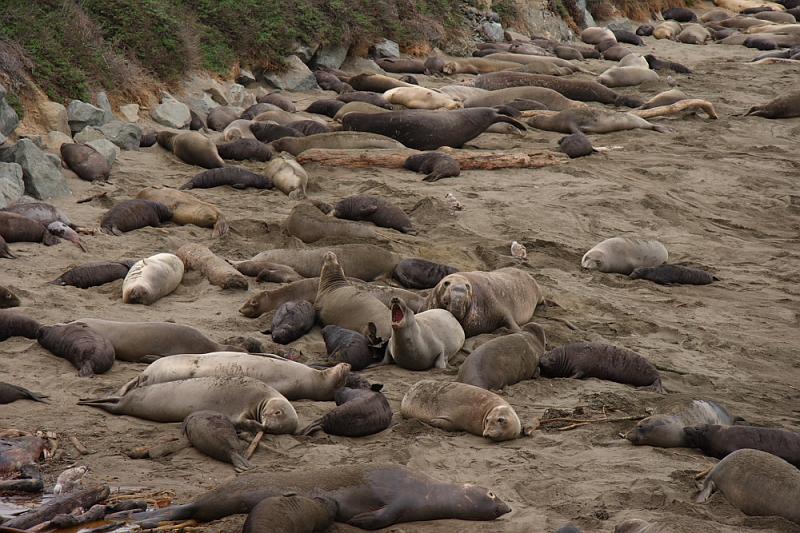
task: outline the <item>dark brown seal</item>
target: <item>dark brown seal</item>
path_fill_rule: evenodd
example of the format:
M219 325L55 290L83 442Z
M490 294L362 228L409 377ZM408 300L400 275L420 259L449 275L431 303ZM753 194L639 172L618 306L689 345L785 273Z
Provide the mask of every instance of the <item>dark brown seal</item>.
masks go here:
M106 158L91 146L85 144L63 143L60 148L60 152L63 160L71 170L77 174L82 180L89 181L105 181L109 178L111 167Z
M252 120L259 115L265 112L270 111L276 110L276 106L272 104L266 103L257 103L250 106L241 113L240 117L241 119Z
M800 90L777 98L765 104L755 106L751 108L746 114L770 119L791 118L800 116Z
M270 147L255 139L239 139L234 141L218 145L217 148L219 154L223 159L240 161L245 160L250 160L264 162L268 161L272 158L273 153Z
M443 178L452 177L456 177L460 175L460 164L452 156L439 152L432 151L411 156L404 162L404 168L419 173L427 174L423 181L433 182Z
M55 245L60 242L59 238L54 235L41 223L35 220L13 213L0 211L0 235L6 243L25 242L43 243L48 246Z
M202 410L194 412L185 418L182 427L182 432L193 446L204 454L220 461L233 464L236 471L240 473L253 467L242 454L246 446L238 437L234 424L227 416L215 411Z
M383 357L370 347L368 340L365 336L357 332L333 325L322 328L322 334L326 348L328 360L333 363L349 363L353 371L361 370L371 365L379 363Z
M19 298L9 289L0 285L0 309L5 309L9 308L18 307L21 303Z
M619 43L625 43L634 45L639 46L643 46L644 44L641 38L635 33L626 30L618 29L611 29L612 32Z
M198 114L191 110L190 111L190 115L191 119L190 120L189 129L194 131L201 130L206 127L206 125L202 118Z
M541 376L549 378L571 378L576 379L595 378L633 385L643 389L663 393L661 378L656 368L642 356L630 350L606 344L579 342L567 344L544 353L540 359Z
M701 449L704 454L721 459L737 450L746 448L760 450L774 455L781 458L797 467L800 467L800 433L778 428L770 428L747 426L728 426L704 424L685 428L686 446Z
M580 51L572 47L568 46L557 46L554 50L556 57L566 60L583 60L584 58Z
M382 93L395 88L407 86L405 83L385 75L369 73L362 73L349 78L348 82L355 91L361 91L378 93Z
M546 343L545 332L539 324L529 323L524 326L522 332L502 336L491 340L481 345L466 358L459 369L457 381L489 390L499 390L509 385L538 377L539 373L539 357L543 354Z
M0 233L0 258L15 259L16 257L10 250L4 237Z
M393 278L397 280L402 286L412 289L429 289L435 287L442 279L448 275L458 272L457 268L417 258L405 259L399 262L392 273Z
M18 336L36 340L38 333L41 326L37 321L21 313L14 310L0 310L0 342L12 337Z
M652 36L655 28L652 24L641 24L637 29L635 33L639 36Z
M364 529L374 530L398 523L451 518L465 520L493 520L509 512L510 507L489 490L473 484L441 482L425 474L400 465L340 465L335 467L286 472L275 472L255 470L241 475L200 496L192 503L136 514L130 517L144 527L150 527L166 520L195 520L205 522L236 514L247 513L266 498L291 492L301 496L331 498L337 505L336 521Z
M692 74L692 70L682 64L666 60L662 60L651 54L648 54L644 56L649 66L653 70L671 70L678 73Z
M143 132L140 141L140 145L139 143L140 148L145 148L153 146L157 141L157 137L156 132L151 130L152 131Z
M148 226L159 227L162 223L167 222L172 218L172 211L165 205L159 202L137 199L123 201L111 208L101 219L101 229L107 233L118 235L130 231Z
M315 120L301 120L286 124L286 126L295 130L307 136L323 133L328 133L332 131L331 128L324 124Z
M235 268L241 273L247 276L254 277L263 277L260 281L264 281L280 283L287 283L300 280L304 278L292 268L288 266L269 261L255 259L234 263Z
M581 132L577 132L561 138L558 143L561 150L571 158L577 158L587 156L597 152L592 145L588 136Z
M273 339L276 343L283 344L287 344L296 340L304 335L313 327L316 317L313 304L305 300L293 300L282 304L276 311L273 317L271 333Z
M674 8L670 8L662 11L662 15L665 20L674 20L681 23L693 22L697 21L697 16L691 9L676 7Z
M384 58L376 60L376 62L384 71L392 73L400 73L421 74L425 74L425 62L421 60L408 58Z
M296 112L296 107L288 98L278 93L270 93L270 94L258 96L256 100L259 103L264 103L273 105L287 112L293 113Z
M47 403L45 399L47 395L32 392L25 388L15 385L3 382L0 382L0 404L9 404L21 399L27 399L40 402Z
M343 82L336 76L330 72L322 71L316 71L314 74L318 84L322 89L334 91L338 93L343 93L347 91L351 91L353 89L350 85Z
M269 497L258 503L250 512L243 526L242 533L263 533L268 531L272 533L309 533L326 531L333 523L338 507L334 500L327 498L309 498L292 494Z
M110 261L92 262L69 269L56 279L50 283L56 285L66 286L68 285L84 289L112 282L119 279L123 279L127 274L130 268L136 261L134 260L124 260L122 261Z
M701 285L710 284L720 279L710 273L702 270L676 265L665 265L654 267L640 267L633 270L629 275L629 279L645 279L663 285L678 284Z
M105 338L83 323L72 323L50 326L42 326L39 330L37 339L40 345L55 355L68 360L78 369L80 377L88 377L108 371L113 365L115 354L113 345Z
M390 202L380 197L369 195L354 195L341 200L334 205L334 216L342 219L359 221L364 220L369 221L380 227L392 228L404 233L413 232L412 222L404 211Z
M382 96L373 92L361 91L351 91L339 95L337 99L345 103L357 101L364 102L386 109L391 110L395 108Z
M378 114L356 113L348 113L342 120L343 129L349 131L358 131L376 133L395 139L407 147L422 150L434 150L442 146L459 148L485 131L490 126L497 123L509 123L521 132L526 132L525 126L516 120L501 114L494 108L471 108L452 110L447 112L423 110L396 111Z
M322 99L311 103L305 110L306 113L311 113L324 115L333 118L339 110L339 109L346 104L340 100L332 99Z
M207 117L207 124L210 129L220 132L224 130L230 123L239 118L239 114L236 109L230 106L219 106L210 110Z
M309 435L319 430L329 434L350 437L360 437L375 434L389 427L392 419L392 410L386 398L380 391L382 385L376 384L369 390L343 387L337 390L334 397L337 407L312 423L300 432L303 435Z
M475 87L488 90L496 90L510 87L527 86L545 87L556 91L573 100L584 101L592 101L619 106L624 106L633 108L638 107L644 103L641 99L620 94L594 81L567 79L557 76L512 72L495 72L479 75L475 81Z
M251 131L258 141L263 142L271 142L286 137L301 137L305 135L290 127L282 125L263 122L253 122L250 126Z
M286 228L289 234L294 236L306 243L313 243L322 239L335 239L340 241L349 242L360 239L367 240L383 240L372 226L360 224L331 217L324 215L315 205L308 203L298 203L292 210L286 221Z
M222 168L209 170L199 173L179 188L183 190L198 188L210 188L227 185L237 189L244 189L250 187L261 189L272 189L273 185L272 180L267 176L255 173L240 167L226 167Z

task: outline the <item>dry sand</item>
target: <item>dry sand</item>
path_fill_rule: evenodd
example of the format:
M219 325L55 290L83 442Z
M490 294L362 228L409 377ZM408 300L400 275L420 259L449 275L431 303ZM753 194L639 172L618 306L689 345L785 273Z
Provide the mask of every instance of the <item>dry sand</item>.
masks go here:
M636 350L658 365L681 371L664 373L665 396L606 381L534 380L511 386L503 394L527 423L534 423L548 407L568 409L583 405L591 415L632 416L692 398L714 399L753 424L800 429L800 318L800 155L800 119L774 120L741 116L751 106L797 88L800 72L796 66L747 64L756 52L739 46L694 46L647 39L646 51L693 67L694 75L672 75L688 95L713 101L721 117L716 122L697 117L659 120L673 132L630 131L592 137L595 145L624 148L540 170L473 171L429 185L419 175L399 170L307 167L313 183L309 197L329 202L358 192L386 196L408 211L419 231L417 236L397 235L390 249L474 270L516 265L530 272L562 309L552 308L536 319L545 327L551 347L573 340L605 341ZM745 516L717 495L706 505L693 504L694 474L715 462L693 450L634 447L618 436L634 422L589 425L568 431L536 431L528 438L497 444L472 435L445 432L396 416L391 429L367 438L268 436L252 460L260 467L279 472L358 463L401 463L446 480L490 486L514 511L494 522L443 521L396 525L385 531L477 531L514 533L552 531L569 522L587 531L610 531L626 518L644 518L674 532L800 531L800 527L778 518ZM188 273L178 291L149 307L121 304L121 281L87 290L47 285L69 266L93 260L141 257L175 249L185 241L204 243L225 258L242 259L269 248L298 245L280 229L294 202L279 192L219 188L192 192L222 209L236 231L219 240L211 239L211 229L173 226L138 230L117 238L99 233L86 238L88 255L71 246L11 245L19 259L0 262L0 284L12 288L23 299L23 310L46 324L93 316L121 320L172 320L197 327L219 341L233 335L263 336L271 318L247 319L236 312L245 299L264 287L252 282L250 291L220 291L195 272ZM88 380L31 341L16 338L0 344L2 379L52 396L50 405L22 401L0 408L1 426L78 436L93 453L81 458L64 439L65 456L43 466L48 484L73 462L90 465L89 479L117 486L174 491L176 502L185 502L234 474L232 468L189 449L160 460L132 460L126 451L179 433L179 424L159 424L76 406L77 399L107 395L141 371L145 365L117 362L109 373ZM670 261L706 267L723 280L707 287L664 287L619 276L580 270L580 256L597 242L617 234L658 237L670 250ZM114 201L132 197L144 186L178 186L198 171L157 147L122 154L107 185L69 180L75 195L56 201L79 225L96 226L109 203L76 204L75 200L106 190ZM363 372L370 379L385 384L385 392L396 412L407 388L421 378L454 379L457 367L417 374L393 366ZM524 138L488 134L471 143L482 148L554 147L560 134L532 131ZM295 404L303 425L330 409L333 403L300 401ZM295 345L312 361L325 350L318 328ZM244 519L240 515L207 526L208 530L237 531ZM527 245L529 260L520 264L509 254L512 239ZM661 83L626 93L648 97L668 88L663 74ZM450 191L464 204L464 211L450 213L442 199ZM580 329L573 332L551 317L567 319ZM598 72L610 63L591 61L589 67ZM319 96L297 95L297 101L308 102Z

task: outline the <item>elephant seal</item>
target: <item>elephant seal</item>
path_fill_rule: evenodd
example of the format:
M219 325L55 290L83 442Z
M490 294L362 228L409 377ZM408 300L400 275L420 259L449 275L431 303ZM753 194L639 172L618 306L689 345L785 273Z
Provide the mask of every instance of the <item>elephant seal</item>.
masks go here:
M133 199L120 202L110 209L101 219L100 226L105 233L116 235L122 235L122 233L149 226L158 227L163 223L171 220L173 215L172 210L161 202L139 199Z
M224 167L224 162L220 156L214 143L209 139L203 135L197 132L184 132L186 133L172 134L173 138L169 142L170 149L180 160L188 164L194 165L209 169ZM163 133L170 133L168 132L160 132L159 137Z
M650 53L644 56L652 70L671 70L678 73L692 74L692 70L682 64L670 61L659 59Z
M669 265L664 264L654 267L639 267L633 270L629 275L629 279L645 279L663 285L678 284L701 285L710 284L715 281L719 281L719 278L705 271L676 265Z
M580 51L573 47L569 46L557 46L554 50L556 57L566 60L577 60L579 61L584 59L584 57Z
M339 95L337 99L343 102L347 103L359 101L360 102L365 102L389 110L394 109L394 106L390 103L381 95L373 92L359 91L355 91L351 92L347 92Z
M497 123L508 123L524 133L526 126L511 118L500 114L493 108L454 109L446 113L423 110L393 111L376 115L360 113L352 113L345 116L342 120L343 129L350 131L364 131L388 136L395 139L407 147L422 150L434 150L442 146L459 148L482 133L490 126Z
M581 133L600 134L633 129L645 129L664 133L670 131L663 126L651 123L644 119L631 113L611 112L593 108L586 108L582 109L570 109L552 114L534 116L527 121L529 125L537 129L567 133Z
M245 261L233 263L236 269L241 273L247 276L256 277L259 282L288 283L305 279L290 267L273 262L258 260L247 260Z
M306 113L311 113L324 115L333 118L342 107L346 105L344 102L334 99L323 99L312 102L305 110Z
M571 158L577 158L587 156L597 152L592 145L590 140L584 133L579 131L561 138L558 143L561 150Z
M452 177L456 177L460 175L460 164L452 156L439 152L433 151L414 155L408 157L404 163L404 168L416 172L426 174L422 181L433 182L443 178Z
M267 164L264 170L273 183L274 187L293 199L300 199L305 198L308 181L308 175L302 166L292 157L282 153L280 156L273 159Z
M647 82L659 81L659 75L648 67L642 68L635 66L621 66L619 67L613 67L607 70L597 78L598 82L607 87L622 87L635 86Z
M221 186L228 185L236 189L245 189L249 187L260 189L272 189L274 186L270 178L262 174L258 174L241 167L224 167L226 168L213 169L202 172L196 175L179 188L182 190L187 190L197 188L211 188Z
M83 289L101 285L112 282L118 279L123 279L128 274L130 267L137 261L131 260L108 262L92 262L72 268L63 273L56 279L50 283L55 285L66 286L72 286Z
M335 253L326 251L320 277L318 291L314 305L320 321L324 325L335 325L364 334L373 345L385 344L391 336L392 326L389 311L383 303L368 292L354 286L347 280Z
M318 70L314 72L315 79L320 87L325 90L330 90L339 93L343 93L347 91L352 91L352 87L350 85L343 82L332 73Z
M136 195L138 199L153 201L166 206L172 213L171 222L180 225L192 224L201 227L212 228L212 237L217 238L228 233L230 227L225 217L217 207L201 200L188 193L173 189L161 188L145 188Z
M461 103L440 92L417 86L401 87L387 91L383 96L392 104L398 104L410 109L423 109L427 110L446 109L450 110L463 107Z
M422 380L413 385L404 396L401 403L401 413L404 418L414 418L445 431L464 431L496 441L512 440L523 435L523 429L520 420L513 408L501 397L487 390L463 383L455 382L440 382L432 380ZM530 434L530 430L526 427L524 435Z
M319 430L329 434L350 437L360 437L375 434L388 428L392 419L392 410L385 396L380 391L381 385L374 385L372 389L350 388L346 387L338 389L335 394L336 408L329 412L299 432L303 435L309 435Z
M38 402L47 403L48 396L43 394L33 392L23 387L3 382L0 382L0 404L8 404L23 399L27 399Z
M387 364L393 362L399 366L411 370L426 370L430 368L447 368L447 361L461 349L465 340L464 331L458 321L450 312L443 309L431 309L416 315L401 298L393 298L391 307L392 333L383 362Z
M349 363L353 371L358 371L381 361L382 357L377 355L365 336L360 333L329 324L322 329L322 334L326 348L327 358L333 363Z
M297 300L284 303L278 307L273 317L271 331L271 335L274 341L280 344L287 344L298 339L307 333L314 326L315 320L315 311L312 303L305 300Z
M68 167L74 172L83 180L88 181L107 181L111 171L111 166L106 158L90 145L69 143L63 143L60 148L61 157Z
M157 140L157 136L156 132L152 131L143 131L142 135L140 139L139 148L145 148L150 147L156 144Z
M292 210L286 220L285 227L288 233L298 238L305 243L312 243L324 239L335 239L346 242L357 240L386 241L385 237L371 226L327 216L314 205L309 203L298 203Z
M654 267L664 264L668 259L668 252L665 246L659 241L624 237L614 237L605 240L591 248L583 257L581 261L582 268L608 273L618 273L628 275L638 267Z
M303 137L304 134L291 127L271 122L254 122L250 124L250 130L258 141L264 143L270 143L277 140L288 137Z
M132 266L124 279L122 289L123 303L151 305L161 298L170 294L180 285L184 272L184 264L175 254L161 253L139 261Z
M261 104L271 104L287 112L293 113L297 111L293 102L281 94L277 93L270 93L268 94L257 97L256 101Z
M190 115L191 119L190 120L189 129L194 131L203 129L207 127L207 126L202 117L201 117L196 113L190 109Z
M476 87L492 90L522 86L529 86L549 88L558 92L567 98L579 101L595 101L601 103L635 108L640 106L643 102L637 97L631 97L617 93L601 84L591 81L567 79L562 77L523 73L509 72L499 72L481 75L476 78L475 83Z
M286 126L295 130L307 136L323 133L329 133L333 131L328 125L312 120L299 120L288 123Z
M20 306L21 300L9 289L0 285L0 309L6 309Z
M344 104L334 116L334 120L339 121L346 115L353 112L362 113L370 113L374 114L387 112L387 110L369 103L357 101L355 102L351 102Z
M683 430L689 426L704 424L731 425L739 418L733 416L722 406L714 402L705 400L693 400L688 406L679 404L672 408L673 413L662 413L653 415L639 421L636 426L625 434L625 438L634 445L648 445L658 447L686 447L688 443L687 437Z
M338 507L335 501L327 498L308 498L292 494L265 498L252 508L243 526L242 533L262 533L268 531L275 533L309 533L326 531L333 523Z
M638 46L643 46L644 44L642 40L636 33L625 30L619 29L612 29L612 32L617 42L622 43L630 44Z
M666 106L690 98L684 92L678 89L673 89L659 93L641 106L641 109L650 109L662 106Z
M334 132L317 134L297 138L286 137L272 142L272 147L279 152L285 151L296 157L304 151L315 148L330 149L399 149L404 147L401 143L389 137L372 133L351 131L338 131Z
M797 496L800 492L800 470L777 456L758 450L744 449L733 452L715 465L703 482L701 490L695 498L696 503L704 503L716 489L723 494L730 504L739 509L745 514L753 516L779 516L800 525L800 508L797 504Z
M682 43L687 44L701 45L712 38L711 34L708 29L699 24L687 24L682 28L681 32L676 35L675 40Z
M218 106L210 110L207 116L207 126L213 130L221 132L232 122L240 117L240 111L231 106L223 105L222 106Z
M37 339L39 330L41 326L39 322L28 316L15 310L6 310L0 310L0 341L8 340L6 339L17 336L28 338L33 340Z
M488 94L471 97L466 99L464 106L468 108L473 107L491 107L504 104L509 105L516 101L526 99L542 103L549 110L559 111L575 107L585 107L583 103L567 98L557 91L544 87L519 86L489 91Z
M282 109L281 108L272 104L264 102L260 103L257 102L244 110L241 114L239 120L246 120L251 121L257 116L265 112L278 109Z
M512 61L507 61L499 60L493 57L446 57L442 66L442 71L445 75L462 74L478 74L517 68L520 65Z
M405 287L412 289L429 289L434 287L445 277L459 271L454 267L436 263L422 259L404 259L398 263L392 273L392 277Z
M639 36L652 36L655 27L651 24L641 24L637 29L635 33Z
M236 472L242 472L254 467L243 455L245 445L238 437L235 426L228 417L218 412L209 410L200 410L190 414L183 420L182 432L192 445L204 454L220 461L230 463L234 466Z
M585 29L580 33L580 40L587 44L595 45L607 39L612 39L616 40L614 34L610 29L593 26Z
M154 527L164 520L184 520L193 519L204 522L212 521L226 516L248 512L266 498L291 492L299 496L331 498L338 505L336 520L358 528L375 530L397 523L451 518L465 520L493 520L511 511L510 507L487 489L471 484L441 482L425 474L400 465L339 465L334 467L302 471L276 472L255 469L237 477L202 495L192 503L134 514L131 518L145 528Z
M681 23L693 22L697 21L697 16L691 9L677 7L663 10L661 13L665 20L674 20Z
M201 410L214 410L229 417L237 426L276 434L293 433L297 426L297 414L289 401L277 391L262 381L242 376L218 376L214 377L201 377L151 385L133 389L121 396L79 400L78 404L96 407L117 415L127 415L158 422L181 422L193 412Z
M565 377L575 379L595 378L633 385L641 389L664 393L658 370L645 358L633 351L610 345L598 343L577 342L564 345L544 353L540 359L540 369L542 377L551 378Z
M348 83L355 91L359 91L379 93L385 93L391 89L403 87L413 87L413 85L388 76L370 73L364 73L348 78Z
M234 141L217 145L217 149L219 154L223 159L240 161L247 160L263 162L269 161L273 156L272 150L257 139L249 138L241 138Z
M636 67L644 69L650 69L649 65L644 57L640 55L636 54L630 54L622 58L619 62L618 67ZM605 72L614 70L617 67L612 67Z
M606 60L619 62L627 56L633 54L633 52L627 48L623 46L619 45L614 45L604 50L602 54L602 58Z
M112 367L115 357L114 347L108 340L84 324L78 323L70 323L51 326L43 326L39 329L37 339L40 345L55 355L67 360L77 368L81 377L90 377L96 374L104 373Z
M796 432L778 428L771 428L747 426L726 426L710 424L704 424L683 428L686 436L686 446L701 449L704 454L721 459L739 449L755 449L770 453L800 468L800 434Z
M681 31L681 24L673 20L667 20L656 25L653 33L653 37L660 40L665 39L673 40L677 34Z
M800 116L800 91L796 91L783 96L779 97L765 104L754 106L749 109L746 115L756 116L770 119L791 118Z
M531 322L523 326L521 332L497 337L481 345L470 354L460 366L457 381L489 390L499 390L524 380L534 379L539 376L539 358L544 352L546 344L546 336L543 328L539 325Z
M778 24L793 24L797 22L797 19L792 14L785 12L781 12L769 10L765 10L754 15L754 18Z
M35 220L10 212L0 212L0 235L6 243L27 242L41 243L47 246L57 245L60 241L58 237L53 234L41 223ZM5 256L15 257L6 249Z
M429 295L426 304L428 309L441 308L450 311L462 326L467 337L492 332L502 326L506 326L517 332L520 328L518 324L529 322L538 304L544 301L542 292L535 280L527 272L514 268L504 268L490 272L459 272L444 277L434 288Z
M404 58L382 58L375 61L385 72L396 73L424 74L425 70L424 61L416 59Z
M243 139L256 139L251 129L253 122L252 120L244 119L237 119L227 126L223 132L223 140L228 142Z
M211 340L195 328L185 325L168 322L126 322L87 318L74 321L89 326L96 332L109 340L114 347L116 359L131 362L151 362L160 357L178 354L205 353L223 351L244 351L240 347L224 345Z
M382 198L370 195L356 195L342 199L334 205L334 216L342 219L360 221L365 220L381 227L391 228L404 233L414 232L411 220L403 210Z

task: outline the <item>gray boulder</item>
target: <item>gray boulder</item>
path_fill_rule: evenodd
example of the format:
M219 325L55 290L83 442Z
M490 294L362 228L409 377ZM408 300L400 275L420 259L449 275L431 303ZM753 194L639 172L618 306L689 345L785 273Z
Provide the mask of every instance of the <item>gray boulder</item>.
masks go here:
M60 170L60 165L55 164L34 142L28 139L22 139L14 145L0 147L0 161L16 163L22 168L25 192L29 195L42 200L71 194L65 179Z
M376 57L381 58L395 58L399 57L400 52L398 43L387 39L384 39L373 46Z
M241 107L244 102L245 93L245 89L243 85L237 83L233 83L227 90L226 98L229 104L229 105Z
M69 123L67 110L61 103L50 101L46 101L39 105L43 125L50 131L57 131L71 136L72 132Z
M341 68L345 72L358 74L363 73L386 74L384 70L371 59L350 56L342 65Z
M105 135L101 129L93 126L88 126L73 136L76 143L87 143L87 142L99 139L104 139Z
M290 49L292 54L297 56L305 63L310 62L319 48L320 45L318 41L311 44L307 44L298 42L295 42L293 46Z
M504 31L502 26L500 23L487 21L482 23L479 28L481 36L489 42L500 42L504 40Z
M244 68L240 68L239 74L236 79L236 83L246 86L251 83L255 83L257 81L252 71Z
M587 5L587 0L577 0L577 4L578 8L583 10L584 19L586 23L587 27L596 26L597 24L592 15L589 11Z
M164 93L161 103L152 110L152 118L157 122L165 126L177 129L184 129L189 125L191 118L189 107L185 104L179 101L167 93Z
M270 85L281 90L300 91L319 89L314 75L298 56L292 55L286 59L287 69L283 72L272 72L263 74L265 81Z
M139 115L140 105L133 103L120 106L120 112L123 117L129 122L137 122L139 119Z
M336 69L340 68L346 59L349 48L348 44L337 44L335 45L327 45L322 47L317 50L312 60L312 65Z
M100 130L106 138L124 150L137 150L140 144L142 133L141 128L134 124L115 120L101 126Z
M4 86L0 85L0 145L5 141L5 137L13 132L16 128L19 122L19 118L16 112L6 100L6 96L7 92Z
M101 91L95 95L95 99L99 108L103 109L104 113L104 123L111 122L109 121L115 120L112 107L107 95L106 91Z
M77 133L89 126L101 126L105 121L105 113L102 109L79 100L72 100L68 105L67 110L69 126L73 134Z
M22 197L25 190L22 167L16 163L0 163L0 209L5 208L14 203Z
M95 140L85 143L101 153L107 160L110 166L112 166L118 155L121 151L119 147L107 139L104 138Z

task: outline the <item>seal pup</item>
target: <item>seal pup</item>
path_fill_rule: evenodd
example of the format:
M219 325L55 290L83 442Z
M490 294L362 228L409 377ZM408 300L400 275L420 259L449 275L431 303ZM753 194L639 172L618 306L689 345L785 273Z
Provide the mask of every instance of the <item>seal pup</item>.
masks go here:
M159 202L140 199L131 199L120 202L110 209L102 218L100 222L101 229L106 233L119 236L126 232L149 226L158 227L172 219L173 213L167 206Z
M280 344L287 344L298 339L310 331L315 322L315 312L313 304L304 300L297 300L284 303L277 309L273 317L271 331L271 335L274 341Z
M448 431L464 431L496 441L502 441L514 439L523 435L522 425L514 409L501 397L487 390L463 383L453 382L440 382L432 380L422 380L413 385L404 396L401 403L401 413L404 418L415 418L434 427ZM524 434L529 436L531 429L525 427Z
M47 227L37 221L15 213L0 211L0 237L4 238L4 243L27 242L41 243L47 246L56 245L60 243L60 239L49 231ZM6 257L15 258L6 248L4 255Z
M224 167L224 162L218 152L215 144L201 133L195 132L174 133L163 131L158 133L157 137L160 145L171 151L182 161L188 164L210 169Z
M0 382L0 404L8 404L23 399L27 399L43 403L47 403L46 399L48 396L44 394L31 392L31 391L23 387L3 382Z
M345 102L334 99L322 99L312 102L305 110L306 113L311 113L324 115L330 118L334 118L340 108L346 105Z
M293 102L281 94L276 92L274 92L257 97L256 101L261 104L271 104L287 112L293 113L297 111L296 107Z
M249 160L263 162L269 161L273 157L273 153L269 146L267 146L258 140L251 138L241 138L233 141L217 145L218 152L223 159L240 161L245 160Z
M335 501L329 498L309 498L292 494L266 498L253 507L244 523L242 533L263 533L269 531L275 533L306 533L326 531L334 522L338 506Z
M348 91L338 96L337 99L345 103L356 102L356 101L365 102L389 110L394 109L394 106L385 99L382 95L366 91Z
M288 283L304 279L305 278L290 267L267 261L257 260L245 260L247 261L238 262L234 265L237 270L243 274L252 277L256 277L258 282Z
M544 353L539 361L541 376L554 379L559 377L577 379L595 378L633 385L644 390L649 390L660 393L664 393L660 375L655 367L646 359L637 353L627 349L600 343L578 342L567 344Z
M299 120L288 123L287 127L291 128L301 133L306 136L323 133L329 133L333 131L331 127L315 120Z
M688 426L704 424L730 425L741 418L732 416L724 407L712 401L704 400L693 400L688 406L682 405L677 405L672 409L673 413L666 413L656 414L639 421L636 426L625 434L625 438L634 445L647 445L659 447L685 447L689 444L687 437L683 430Z
M320 321L324 325L335 325L364 334L373 345L381 345L389 340L392 330L390 314L386 306L368 292L353 285L348 281L335 253L326 251L320 277L318 290L314 305Z
M454 267L436 263L422 259L416 258L411 259L404 259L398 263L392 273L392 277L405 287L412 289L429 289L434 287L445 277L459 271Z
M176 224L181 225L191 224L201 227L212 228L212 237L218 238L230 231L230 226L222 212L215 206L199 199L188 193L173 189L161 188L145 188L137 194L137 198L161 203L171 210L172 214L171 221Z
M558 142L560 150L566 154L571 158L577 158L591 155L598 151L592 146L591 141L583 132L576 132L561 138Z
M683 428L686 438L686 446L701 449L704 454L721 459L739 449L755 449L770 453L800 468L800 433L779 428L771 428L747 426L726 426L710 424L705 424Z
M0 309L0 342L12 337L18 336L36 340L41 326L38 321L16 310L6 309Z
M789 94L777 98L765 104L755 106L751 107L745 115L748 116L756 116L770 119L791 118L800 116L800 91L796 91Z
M20 306L20 299L9 289L0 285L0 309L6 309Z
M245 189L249 187L260 189L272 189L273 185L272 180L267 176L253 172L241 167L226 167L224 168L212 169L196 175L179 188L183 190L198 188L211 188L221 186L228 185L236 189Z
M257 140L255 136L251 130L252 120L242 119L237 119L228 125L223 132L222 140L228 142L245 139Z
M280 156L272 159L266 166L264 170L265 174L269 177L276 188L293 199L300 199L305 198L308 181L308 174L300 164L292 157L282 153Z
M337 407L299 432L303 435L310 435L319 430L329 434L350 437L360 437L374 434L384 430L390 426L393 414L392 410L386 398L380 391L382 385L378 384L369 389L342 387L335 392L335 400Z
M411 220L403 210L383 198L372 195L355 195L343 199L335 204L333 213L336 218L359 221L363 220L371 222L377 226L394 229L403 233L413 233L413 228Z
M206 455L223 462L227 462L233 465L236 472L242 472L254 467L243 455L245 445L238 437L235 426L228 417L218 412L209 410L194 411L183 420L182 433L194 447Z
M112 367L115 357L114 347L108 340L84 324L76 323L70 323L51 326L43 326L39 328L37 339L38 343L53 354L69 361L79 370L79 376L88 377L108 371Z
M457 381L489 390L500 390L507 386L525 380L534 379L539 376L539 358L544 352L546 344L546 337L543 327L532 322L523 326L521 332L497 337L481 345L466 357L459 369Z
M425 370L433 367L442 369L447 368L447 361L463 347L465 336L463 329L456 318L448 311L441 309L431 309L415 315L401 298L393 298L391 303L392 335L383 361L386 365L394 361L398 366L411 370Z
M80 400L77 404L96 407L117 415L127 415L158 422L181 422L193 412L201 410L214 410L229 417L236 426L276 434L293 433L297 425L297 414L289 401L273 388L261 381L243 376L218 376L193 378L132 389L122 396Z
M519 331L519 324L529 322L535 311L537 305L544 302L543 294L535 280L526 272L516 268L510 267L488 272L460 272L446 276L434 287L427 299L426 305L428 309L439 308L449 310L462 326L467 337L492 332L502 326L506 326L515 331Z
M72 286L83 289L101 285L125 278L131 267L136 261L134 260L124 260L108 262L104 261L100 262L92 262L69 269L49 284L64 286Z
M326 349L327 359L334 363L346 363L350 365L353 371L358 371L380 362L382 358L370 345L366 337L360 333L333 325L328 325L321 330Z
M701 489L694 499L699 503L706 502L715 490L719 490L730 504L739 509L746 515L757 516L779 516L800 525L800 508L797 504L797 494L800 494L800 470L777 456L759 450L743 449L732 453L717 463L702 483Z
M352 131L337 131L333 132L315 134L302 137L287 137L271 142L272 147L279 152L287 152L296 157L306 150L317 148L328 149L399 149L404 148L403 144L389 137L372 133ZM356 113L350 113L346 117Z
M409 156L404 163L404 168L416 172L426 174L422 181L432 182L437 181L443 178L459 176L461 171L460 164L452 156L439 152L433 151Z
M581 263L582 268L608 273L618 273L628 275L638 267L656 267L666 262L668 258L668 252L665 246L659 241L625 237L614 237L605 240L596 245L584 254Z
M705 271L678 265L671 265L664 264L654 267L639 267L633 270L629 275L629 279L645 279L663 285L679 284L700 285L712 284L715 281L719 281L719 278Z
M288 126L275 123L271 121L269 122L253 122L250 126L250 130L258 141L265 143L270 143L277 140L288 137L303 137L304 134L293 128Z
M674 20L681 23L693 22L697 21L697 16L691 9L676 7L666 9L661 12L662 16L665 20Z
M692 70L682 64L660 59L651 54L648 54L644 56L651 69L656 70L671 70L678 73L692 74Z
M165 296L169 295L180 285L184 272L184 264L176 255L168 253L160 253L138 261L131 267L123 282L122 291L123 303L150 305Z
M111 171L111 166L106 158L91 146L85 144L65 143L60 146L60 153L63 160L66 164L68 168L77 174L80 179L87 181L107 181Z

